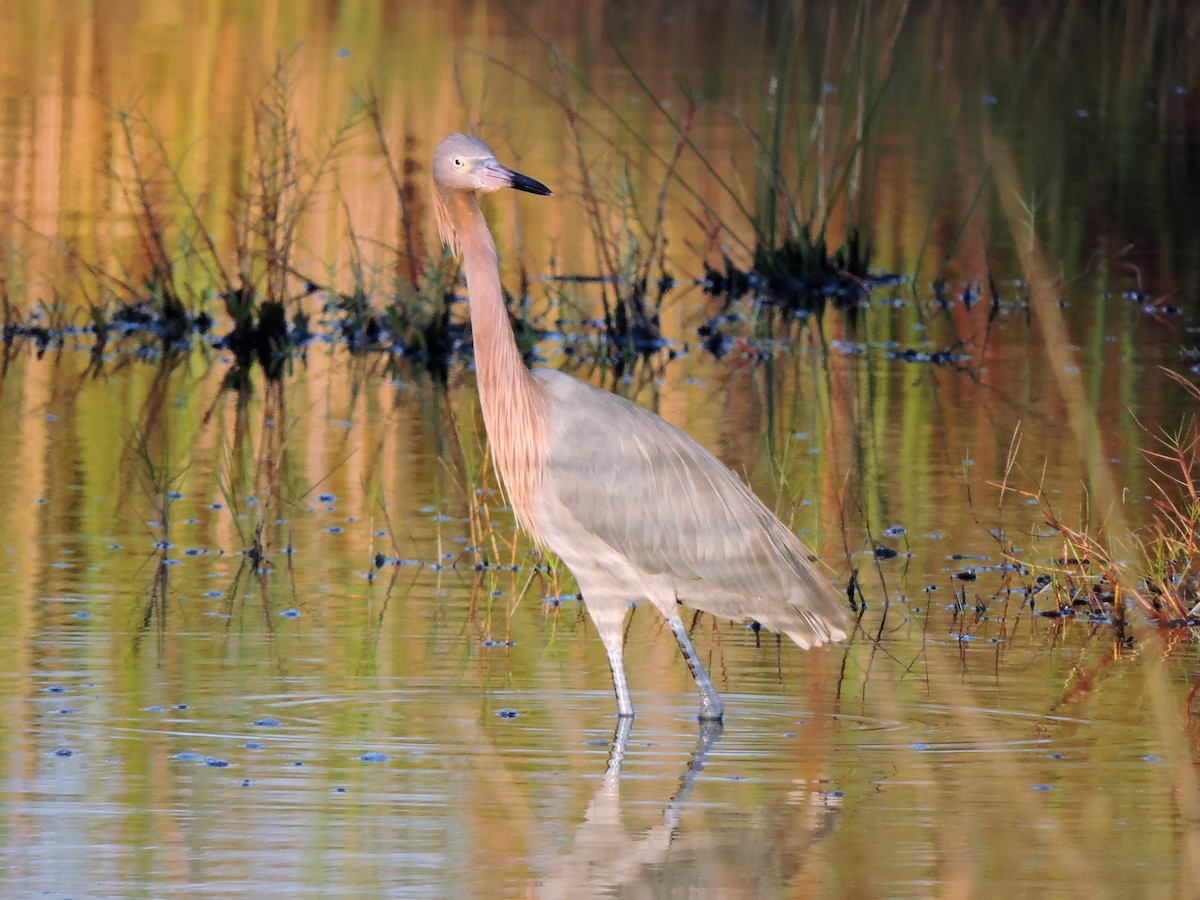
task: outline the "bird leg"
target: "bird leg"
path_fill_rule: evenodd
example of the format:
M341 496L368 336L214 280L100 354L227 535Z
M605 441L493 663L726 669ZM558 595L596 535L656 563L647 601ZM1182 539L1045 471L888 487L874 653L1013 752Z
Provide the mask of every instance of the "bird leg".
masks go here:
M710 680L693 646L680 618L677 614L666 617L697 685L701 698L701 711L699 717L701 721L715 720L720 721L723 717L723 702Z
M610 630L598 629L607 652L615 690L617 698L618 718L633 718L635 714L631 699L623 664L623 633L619 626Z

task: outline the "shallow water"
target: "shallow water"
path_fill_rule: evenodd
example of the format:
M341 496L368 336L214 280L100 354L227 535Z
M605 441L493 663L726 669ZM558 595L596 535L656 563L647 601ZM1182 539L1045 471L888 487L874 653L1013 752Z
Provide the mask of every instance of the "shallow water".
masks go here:
M807 653L739 624L697 618L692 637L728 707L724 728L700 728L696 694L670 634L646 607L632 613L625 652L638 719L619 732L606 660L569 579L519 540L485 470L471 369L455 365L448 384L318 340L279 385L223 391L231 360L205 340L175 358L111 350L96 364L86 334L42 355L20 344L0 368L0 599L9 612L0 668L0 893L6 896L316 895L1193 896L1200 864L1194 683L1200 662L1190 633L1156 630L1134 612L1129 643L1105 623L1036 616L992 531L1004 530L1026 564L1049 567L1065 551L1037 507L996 487L1041 488L1069 523L1091 507L1136 529L1150 516L1145 426L1175 428L1191 401L1158 367L1190 373L1197 334L1197 248L1188 238L1200 85L1172 37L1152 59L1135 54L1140 34L1180 23L1094 21L1065 3L1054 46L1035 56L1035 97L1010 66L1039 24L959 22L951 11L914 11L899 44L879 162L875 221L880 266L924 275L917 285L878 290L855 314L830 310L765 335L747 327L721 360L700 349L697 331L716 305L687 282L667 296L662 329L674 347L620 379L567 356L553 335L538 347L547 362L624 393L688 430L746 478L844 580L854 566L869 609L845 645ZM420 161L440 134L482 118L484 134L560 197L493 204L508 273L523 263L544 325L564 311L547 271L595 271L576 168L555 152L566 140L562 111L528 83L470 51L484 47L550 84L547 50L507 11L426 5L293 6L273 13L203 5L191 16L133 11L76 17L22 4L22 45L3 55L5 233L10 300L26 312L47 296L76 309L94 297L63 246L140 269L135 228L110 179L123 160L109 107L136 102L185 162L195 195L219 211L248 152L239 141L250 89L265 81L274 49L295 49L297 123L307 137L335 127L357 91L374 86L396 140L411 127ZM687 79L711 97L694 137L713 157L753 166L732 109L754 110L769 62L747 69L745 47L762 47L779 10L751 5L710 34L687 9L532 5L526 19L582 68L598 95L578 101L603 135L621 133L599 102L618 104L662 155L676 140L614 55L613 42L663 97ZM383 246L398 242L378 147L351 144L305 228L302 264L346 273L345 221ZM671 271L683 283L702 274L703 228L675 194L666 223ZM1051 304L1021 262L1031 233L1013 229L1003 209L1016 186L1038 207L1034 241L1056 277ZM1019 176L990 189L955 242L980 177L1008 139ZM818 7L803 46L816 85L830 20ZM607 143L589 132L587 148L608 196L620 193ZM961 303L961 280L985 285L992 274L1004 302ZM952 302L943 309L927 284L946 253ZM968 358L961 368L896 357L950 348ZM578 285L566 299L594 316L598 291ZM1129 42L1091 57L1074 51L1117 33ZM687 178L719 199L700 163L686 158ZM258 529L267 552L260 567L243 550ZM658 190L646 158L639 190ZM164 53L165 37L196 52Z

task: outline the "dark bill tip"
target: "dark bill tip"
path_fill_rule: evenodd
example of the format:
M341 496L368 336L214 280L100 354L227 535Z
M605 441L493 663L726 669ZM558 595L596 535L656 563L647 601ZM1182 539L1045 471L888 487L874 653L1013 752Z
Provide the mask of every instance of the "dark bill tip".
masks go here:
M552 191L543 184L533 179L514 171L512 174L511 187L517 190L541 196L553 196Z

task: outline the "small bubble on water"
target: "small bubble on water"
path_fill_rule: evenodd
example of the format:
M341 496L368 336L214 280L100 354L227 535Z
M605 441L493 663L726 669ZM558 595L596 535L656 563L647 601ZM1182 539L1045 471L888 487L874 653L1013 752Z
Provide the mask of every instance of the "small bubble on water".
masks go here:
M206 757L204 761L206 766L213 768L222 768L227 767L231 764L226 760L214 757Z
M1144 761L1149 762L1160 762L1163 760L1160 756L1153 754L1148 754L1140 758Z
M199 761L204 759L204 755L197 753L188 751L185 751L174 754L170 758L182 761Z
M1045 755L1047 759L1056 760L1061 760L1066 758L1064 754L1060 753L1049 753Z
M390 757L384 753L378 752L367 752L358 757L359 761L371 763L385 762L389 761Z
M244 788L251 786L251 781L249 778L245 778L240 781L240 786Z
M337 499L336 495L329 493L322 493L317 498L320 503L334 503Z
M1053 786L1048 784L1041 783L1033 785L1033 790L1040 792L1045 792L1053 790Z
M283 723L278 719L271 717L264 717L253 721L252 724L259 727L271 728L280 727Z
M74 751L68 748L59 748L54 751L54 755L57 757L71 757L74 755Z
M281 614L283 617L291 619L296 619L300 617L300 611L296 609L293 608L282 611Z
M495 713L496 716L502 718L515 718L519 716L519 712L515 709L511 707L506 707L499 710Z
M916 742L909 745L909 748L916 751L926 751L930 749L931 745L925 742Z
M343 530L340 526L330 526L327 528L327 532L333 534L341 534Z
M266 745L260 742L253 741L249 741L243 745L245 749L255 750L260 749L264 749Z

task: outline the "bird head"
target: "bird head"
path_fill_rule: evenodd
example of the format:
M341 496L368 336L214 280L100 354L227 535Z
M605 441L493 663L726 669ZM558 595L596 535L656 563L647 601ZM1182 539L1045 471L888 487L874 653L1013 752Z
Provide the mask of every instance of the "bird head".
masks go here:
M457 133L445 138L438 146L433 159L434 204L439 233L443 242L457 250L457 237L446 203L446 195L451 192L474 193L491 193L506 187L542 196L552 196L551 190L544 185L499 163L491 149L480 140L468 135Z

